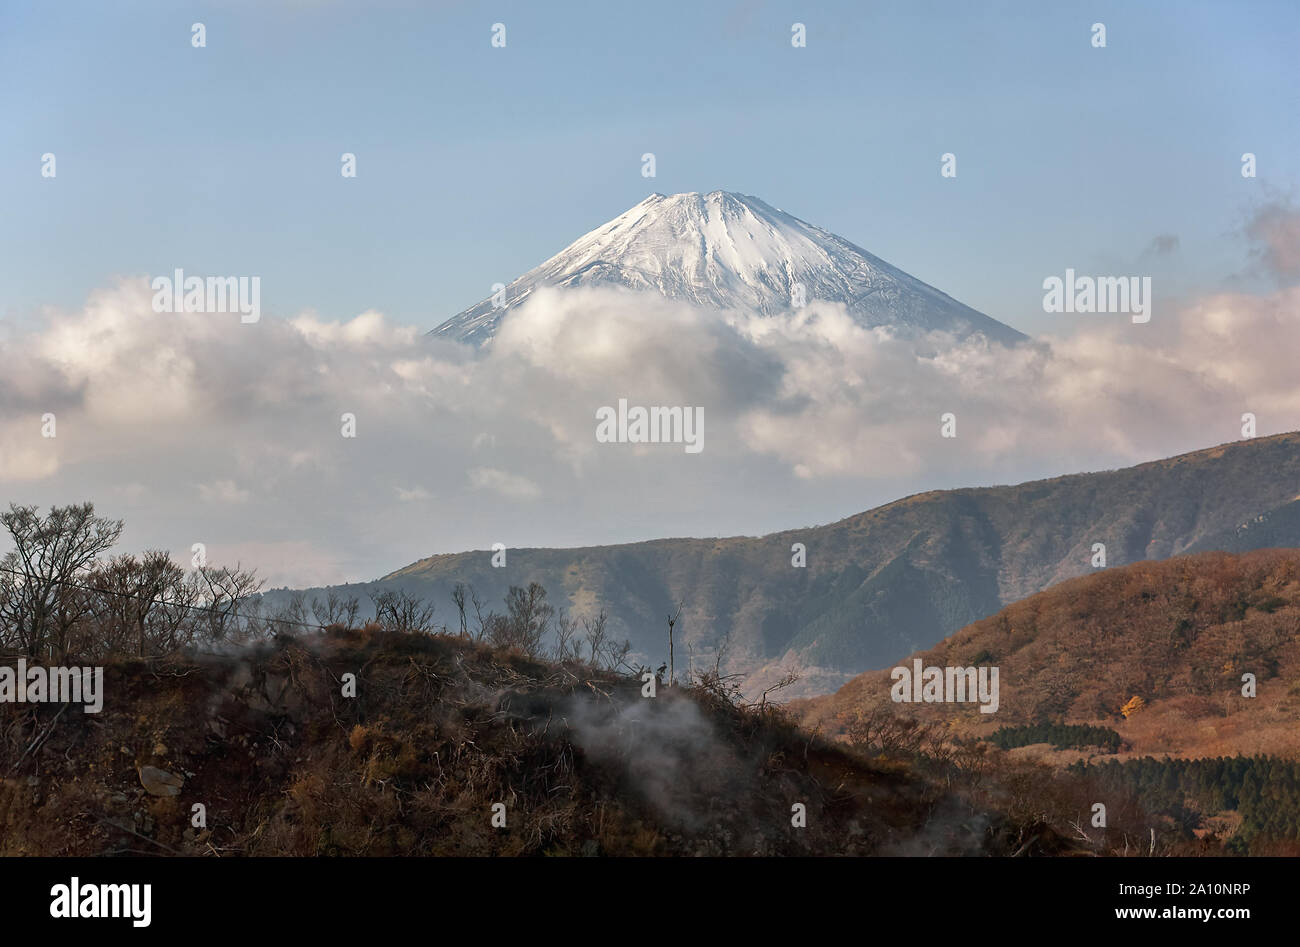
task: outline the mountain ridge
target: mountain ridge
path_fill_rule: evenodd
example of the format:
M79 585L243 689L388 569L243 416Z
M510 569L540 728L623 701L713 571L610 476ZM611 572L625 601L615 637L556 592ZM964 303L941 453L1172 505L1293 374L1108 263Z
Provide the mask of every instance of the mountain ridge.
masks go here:
M804 678L790 696L808 696L834 689L854 674L893 662L1050 585L1090 572L1093 542L1105 542L1110 566L1186 553L1219 536L1234 535L1238 544L1300 545L1300 518L1278 514L1295 502L1295 483L1300 482L1300 432L1229 443L1112 471L1068 475L1011 486L981 487L918 494L820 526L793 528L757 537L659 539L613 546L509 549L507 568L492 568L490 551L452 553L421 559L376 581L348 586L361 596L378 587L398 587L425 597L446 615L455 583L473 584L483 601L499 601L511 586L540 582L553 602L579 614L609 613L612 635L629 638L637 652L656 665L667 657L665 616L684 603L677 641L682 663L711 663L720 652L755 685L798 666ZM1274 531L1239 529L1262 515L1281 525ZM792 544L806 546L807 568L792 568Z

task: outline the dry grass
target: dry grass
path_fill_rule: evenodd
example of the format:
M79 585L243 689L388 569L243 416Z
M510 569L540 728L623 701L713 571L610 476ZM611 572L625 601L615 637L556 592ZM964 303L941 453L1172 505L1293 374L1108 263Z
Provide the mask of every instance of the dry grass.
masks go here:
M627 855L872 854L917 848L929 853L989 853L1022 846L1022 831L999 816L979 812L903 767L877 765L803 732L779 708L743 708L709 687L662 689L654 700L641 697L641 682L576 663L550 664L447 636L390 634L371 628L308 639L284 638L231 655L120 663L107 668L104 713L65 712L39 751L19 759L37 728L47 727L58 708L0 706L0 773L11 773L0 784L0 855L40 855L128 853L208 855ZM179 797L155 798L144 791L136 767L148 765L185 777ZM807 829L791 827L791 806L807 806ZM507 828L492 827L492 804L506 806ZM344 674L357 674L357 697L341 695ZM193 804L206 806L207 827L191 826Z

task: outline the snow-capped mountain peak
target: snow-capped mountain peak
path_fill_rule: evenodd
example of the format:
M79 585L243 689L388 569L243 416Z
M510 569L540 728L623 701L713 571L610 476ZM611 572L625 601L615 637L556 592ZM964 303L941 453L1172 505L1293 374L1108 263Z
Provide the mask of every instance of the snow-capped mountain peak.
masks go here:
M837 236L771 206L758 198L724 191L706 193L653 194L506 286L504 307L494 307L490 297L442 324L433 333L475 343L488 342L508 310L522 303L537 286L617 286L653 292L711 309L743 309L765 314L789 310L799 298L842 303L867 326L889 325L904 330L945 330L962 337L978 331L999 342L1014 343L1024 335L964 305Z

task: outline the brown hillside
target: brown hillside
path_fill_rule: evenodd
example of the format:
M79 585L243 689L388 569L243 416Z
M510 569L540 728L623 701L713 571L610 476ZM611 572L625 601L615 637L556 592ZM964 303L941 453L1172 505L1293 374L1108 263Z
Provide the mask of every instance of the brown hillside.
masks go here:
M720 687L662 689L654 699L641 696L641 681L572 662L549 664L448 636L336 631L322 638L278 640L225 655L120 663L107 667L103 713L49 705L0 704L0 855L347 855L1002 854L1062 850L1040 827L1018 828L1007 819L977 809L904 767L873 763L800 732L779 709L737 707ZM357 696L342 697L340 682L347 672L357 674ZM506 805L507 827L490 826L492 804ZM791 806L806 805L807 828L791 827ZM192 826L193 805L206 806L207 826Z
M982 715L976 704L894 703L889 670L863 673L832 695L791 705L807 725L838 735L855 716L879 709L924 720L946 720L955 734L985 736L1000 727L1044 722L1110 726L1126 741L1119 758L1139 755L1197 757L1244 754L1300 755L1300 550L1257 550L1240 555L1206 553L1138 563L1063 582L960 630L936 647L916 654L928 666L996 665L1000 670L1000 710ZM1078 759L1081 752L1028 747L1015 753L1052 756L1057 763ZM1257 697L1242 696L1242 675L1256 675Z

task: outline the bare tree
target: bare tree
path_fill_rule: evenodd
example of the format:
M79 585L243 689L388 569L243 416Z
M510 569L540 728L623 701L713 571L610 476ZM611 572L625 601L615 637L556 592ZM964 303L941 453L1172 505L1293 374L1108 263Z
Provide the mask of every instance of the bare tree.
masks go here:
M348 628L354 628L360 606L356 595L344 596L331 588L328 592L324 603L314 597L312 601L312 613L318 623L324 626L341 625Z
M257 578L254 570L244 570L237 564L234 568L205 566L197 570L198 600L205 627L205 637L213 642L230 636L240 640L251 631L253 615L251 606L253 598L259 593L264 582Z
M631 649L631 643L626 640L620 641L612 639L609 635L607 615L602 609L595 618L582 618L582 624L588 648L587 661L594 667L607 667L613 670L623 666ZM579 649L575 647L574 652L576 658Z
M170 653L193 642L197 629L194 606L199 602L198 576L193 574L187 575L183 573L166 592L164 600L150 611L149 621L154 628L155 639L164 653Z
M383 589L378 592L370 592L376 615L375 620L387 630L405 633L431 633L434 629L433 620L434 606L402 589Z
M122 534L123 522L96 516L92 502L64 507L52 507L45 517L38 516L38 507L11 504L8 511L0 515L0 523L10 534L15 548L0 560L0 622L16 647L29 657L47 655L59 660L67 653L68 637L74 625L88 613L92 600L75 586L83 583L97 558L111 548Z
M615 669L626 666L626 659L631 650L631 642L626 639L619 641L611 639L605 645L605 659L610 669Z
M794 670L790 670L778 680L763 690L758 705L759 709L764 709L767 703L768 695L776 691L778 691L790 686L797 682L799 678L798 672Z
M680 615L684 601L680 599L676 612L668 616L669 648L670 652L669 663L669 687L673 686L675 678L674 640L673 631Z
M474 588L471 584L468 588L471 602L475 613L477 628L473 640L480 642L487 640L489 636L489 631L499 617L491 609L484 615L483 604Z
M578 627L579 622L562 611L556 616L554 624L554 639L553 654L556 661L564 662L578 657L577 649L581 646L573 643Z
M453 589L452 595L453 601L456 606L459 618L460 638L469 638L466 605L466 584L458 582Z
M309 613L305 592L299 590L291 593L288 600L279 610L276 614L267 620L267 631L272 634L277 633L292 633L311 624L308 617Z
M99 636L111 635L117 629L125 640L113 644L112 650L125 650L128 640L130 650L140 657L149 654L150 629L159 623L150 621L169 601L175 601L178 588L183 584L184 570L163 550L148 550L138 561L134 555L122 555L101 564L91 573L91 583L97 592L94 607ZM165 633L174 630L165 620L162 624Z
M518 648L529 656L538 656L554 615L554 607L546 602L546 591L538 582L531 582L527 588L511 585L506 596L507 613L492 623L489 630L489 639L497 646Z
M594 666L598 666L607 644L607 616L603 608L595 618L584 618L583 623L585 635L589 650L588 660Z

